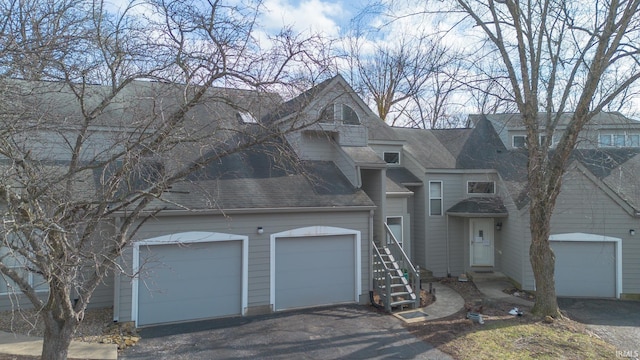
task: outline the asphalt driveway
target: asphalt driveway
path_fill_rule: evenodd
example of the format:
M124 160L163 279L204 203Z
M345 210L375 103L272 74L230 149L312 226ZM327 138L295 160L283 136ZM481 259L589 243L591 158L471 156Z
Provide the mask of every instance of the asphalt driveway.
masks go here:
M220 319L145 328L140 331L142 339L137 345L124 351L119 355L120 359L322 359L452 359L450 356L417 339L406 331L400 320L392 316L379 313L366 306L344 306L310 309L252 317Z
M632 354L636 357L638 356L634 354L640 354L640 302L636 301L604 300L605 299L586 299L558 298L560 309L566 311L570 318L586 325L596 334L608 342L616 346L617 351L621 351L625 354Z

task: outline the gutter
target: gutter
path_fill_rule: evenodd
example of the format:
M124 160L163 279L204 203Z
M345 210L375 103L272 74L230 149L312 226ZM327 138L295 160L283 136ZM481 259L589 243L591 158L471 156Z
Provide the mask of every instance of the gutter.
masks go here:
M378 207L374 205L369 206L346 206L324 207L295 207L273 208L252 208L230 209L218 209L186 210L157 210L159 209L144 211L140 215L146 215L158 212L157 216L188 216L196 214L201 215L222 215L237 214L288 213L311 212L337 212L360 211L372 211ZM123 211L115 212L113 216L121 216L126 215L127 212Z

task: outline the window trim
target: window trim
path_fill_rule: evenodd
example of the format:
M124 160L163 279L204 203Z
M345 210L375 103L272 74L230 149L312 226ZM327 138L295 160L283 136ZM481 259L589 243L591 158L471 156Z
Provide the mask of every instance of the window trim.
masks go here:
M389 228L391 231L391 227L389 225L389 219L399 219L400 221L399 226L400 224L400 235L401 239L396 239L398 242L401 248L404 248L404 221L403 216L399 216L395 215L397 216L386 216L385 219L385 223ZM387 237L387 243L389 243L389 239Z
M383 159L387 165L400 165L401 163L401 152L399 151L384 151L383 154ZM396 154L397 156L397 162L388 162L386 158L387 153L388 154Z
M526 135L512 135L512 148L526 148ZM523 144L522 146L516 146L515 141L516 138L522 138Z
M325 124L339 124L349 126L357 126L361 125L361 121L360 116L356 110L351 106L347 104L337 102L333 102L322 107L319 113L319 122ZM345 107L349 109L356 116L357 123L345 121ZM329 114L325 115L325 111L331 111L332 115L332 119L328 119ZM329 110L331 106L333 109Z
M439 180L430 180L429 183L429 216L443 216L444 214L443 203L444 205L443 198L443 181ZM440 196L438 197L433 197L432 194L431 190L432 184L436 184L436 183L440 185ZM440 213L438 214L434 214L432 208L432 200L439 200L440 202Z
M515 149L522 148L527 148L527 137L526 135L516 134L517 135L512 135L512 140L511 144L512 148L517 148ZM538 137L538 142L541 146L543 144L544 140L547 136L546 134L539 134ZM523 138L523 146L519 147L515 145L515 138ZM553 147L554 143L554 139L552 135L551 142L549 143L549 147Z
M468 195L470 194L479 195L477 194L484 195L492 195L496 194L496 185L495 181L484 181L468 180L467 183L466 192ZM487 183L485 184L491 183L493 192L470 192L470 186L469 188L470 183Z
M23 266L9 266L10 269L18 269L18 271L23 271L27 272L28 276L28 280L27 280L29 284L36 293L44 293L49 292L49 288L47 284L46 289L39 288L35 286L34 281L34 273L29 271ZM9 277L3 274L0 274L0 282L3 282L5 284L7 291L0 291L0 296L13 295L11 294L22 293L18 286L16 289L17 283L16 286L9 286L8 281L14 282Z
M640 147L640 132L630 132L624 131L622 132L599 132L597 140L597 148L627 148ZM616 137L622 137L624 144L620 145L616 144ZM633 137L639 139L639 142L635 145L633 145L631 139ZM604 144L602 140L604 137L608 137L608 143Z
M27 280L28 283L36 293L42 293L49 292L49 287L46 281L41 284L36 285L34 282L35 276L34 272L28 270L27 266L24 265L29 261L21 255L15 253L8 247L2 246L0 249L8 249L9 253L4 254L9 256L3 258L11 261L11 263L3 262L7 267L17 272L23 272L28 275ZM0 291L0 296L5 296L21 292L19 286L12 281L9 277L3 274L0 274L0 282L4 283L7 291ZM38 288L42 285L46 285L46 289ZM10 287L9 282L13 283Z

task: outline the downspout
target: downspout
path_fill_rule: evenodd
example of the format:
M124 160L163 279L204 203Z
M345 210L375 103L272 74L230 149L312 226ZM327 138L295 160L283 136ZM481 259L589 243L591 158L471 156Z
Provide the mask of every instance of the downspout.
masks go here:
M119 322L120 300L120 294L121 288L120 290L121 283L120 285L121 277L117 265L114 269L114 280L113 303L113 322ZM119 217L114 220L117 229L120 221Z
M374 289L373 284L373 246L375 246L373 240L373 231L374 227L373 224L374 214L374 210L370 210L369 219L369 235L370 239L369 250L369 290L372 295Z
M446 255L447 273L447 277L451 277L450 262L450 251L449 240L450 242L449 235L449 216L450 215L446 214Z

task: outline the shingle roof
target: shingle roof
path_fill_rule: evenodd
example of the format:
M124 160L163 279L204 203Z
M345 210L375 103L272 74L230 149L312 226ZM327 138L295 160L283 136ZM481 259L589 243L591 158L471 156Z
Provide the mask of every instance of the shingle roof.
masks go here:
M184 208L195 209L220 209L224 210L239 209L313 208L326 207L375 207L373 203L363 190L354 188L335 165L331 162L321 161L306 161L300 164L301 168L298 172L288 173L277 171L267 174L259 169L253 169L240 173L235 173L235 177L228 173L217 179L201 179L191 182L183 182L176 184L162 196L164 201L156 201L149 207L180 210ZM252 173L259 176L244 176Z
M398 137L405 141L404 149L407 152L426 169L438 169L455 168L456 162L456 158L438 139L432 130L401 128L392 128Z
M475 114L469 115L469 121L474 124L482 118L486 118L491 121L500 131L502 127L507 128L524 128L524 125L521 114L517 113L509 113L507 114ZM602 112L595 115L593 119L589 121L588 126L596 126L605 125L609 126L614 125L624 126L629 125L636 126L640 125L640 121L628 118L618 112ZM567 125L571 119L573 113L564 113L560 115L560 119L558 126L561 128ZM548 113L540 112L538 114L538 118L541 124L546 120Z
M389 167L386 171L387 177L400 184L422 184L422 180L414 175L407 169L403 167Z
M497 197L470 197L462 200L454 205L446 211L447 214L457 216L474 216L485 215L495 217L508 216L508 212L501 198Z

